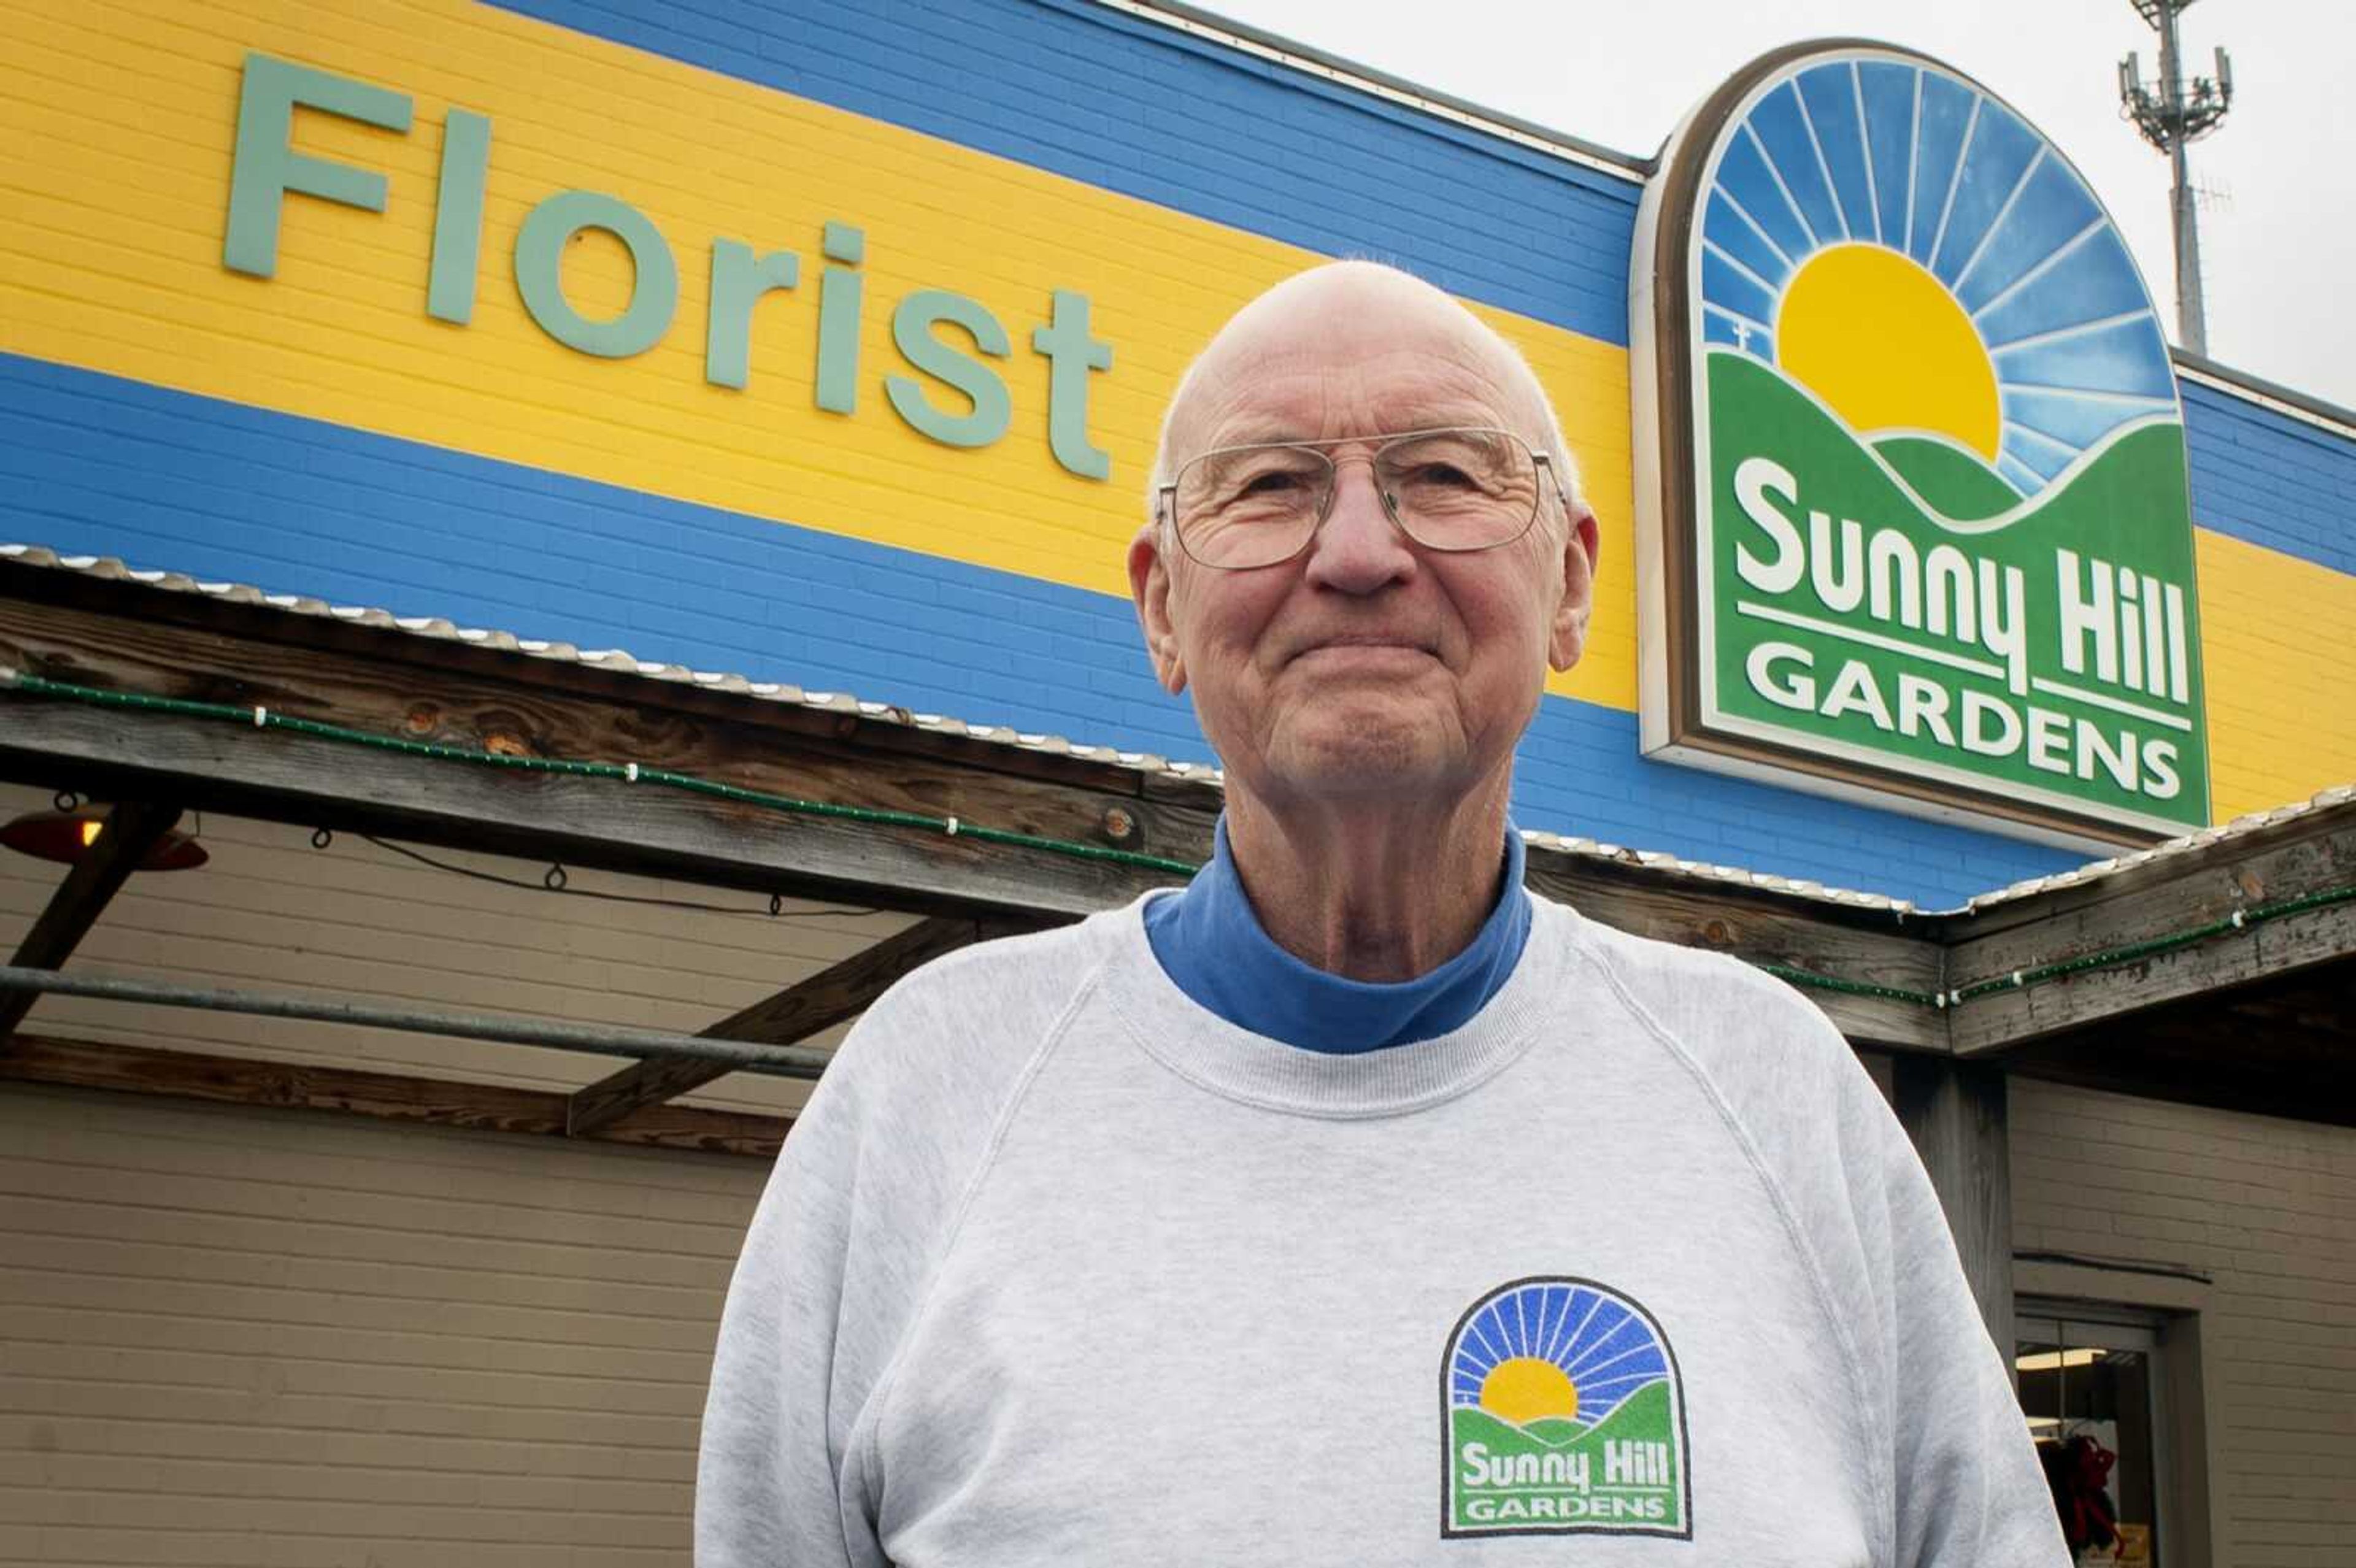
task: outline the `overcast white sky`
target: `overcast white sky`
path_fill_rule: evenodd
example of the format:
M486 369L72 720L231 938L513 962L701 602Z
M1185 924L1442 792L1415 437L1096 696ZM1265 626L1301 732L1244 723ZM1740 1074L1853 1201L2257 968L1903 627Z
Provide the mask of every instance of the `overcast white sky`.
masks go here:
M1633 0L1539 5L1531 0L1198 0L1215 12L1393 74L1620 151L1650 155L1690 106L1745 61L1782 43L1833 36L1874 37L1920 49L1973 76L2019 109L2078 165L2126 235L2173 336L2175 318L2167 164L2118 114L2115 63L2131 49L2141 54L2146 82L2157 80L2157 37L2126 0ZM2200 216L2211 357L2345 407L2356 405L2356 5L2337 0L2202 0L2181 18L2189 73L2211 74L2213 46L2231 50L2237 98L2224 126L2191 147L2193 181L2214 191Z

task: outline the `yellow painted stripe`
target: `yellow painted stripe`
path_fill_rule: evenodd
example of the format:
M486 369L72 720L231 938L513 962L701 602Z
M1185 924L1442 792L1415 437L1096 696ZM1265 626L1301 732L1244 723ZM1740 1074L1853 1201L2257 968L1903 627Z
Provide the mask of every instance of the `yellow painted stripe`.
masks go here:
M2219 821L2309 797L2319 790L2356 782L2356 577L2203 528L2196 533L2203 668L2208 692L2213 816Z
M93 7L0 0L0 135L12 148L0 250L0 349L1119 595L1121 547L1141 514L1141 486L1161 407L1187 358L1236 305L1316 255L920 134L461 0L150 0ZM2348 728L2307 721L2356 705L2355 579L2204 532L2201 557L2216 809L2225 816L2356 776ZM241 60L252 48L412 95L417 123L406 138L307 112L297 116L298 149L386 174L391 200L382 216L290 196L275 280L233 275L220 262ZM680 309L665 341L632 361L597 361L555 344L522 311L509 260L524 213L561 188L600 189L643 210L669 239L680 269ZM1622 710L1637 701L1625 351L1509 312L1474 307L1531 357L1563 416L1604 524L1605 572L1589 659L1552 691ZM904 369L888 336L890 305L917 287L948 287L980 299L1009 327L1014 421L1008 438L978 453L948 450L909 431L885 404L880 379ZM476 320L462 329L425 316L424 294L442 123L453 105L489 114L495 129ZM1097 335L1117 346L1114 371L1095 379L1091 432L1114 458L1110 485L1066 475L1046 452L1046 367L1026 342L1059 286L1092 296ZM802 255L802 286L759 307L748 390L706 385L701 360L710 242L723 237ZM830 218L859 223L868 238L860 411L850 418L818 411L811 400L820 226ZM593 317L619 308L630 274L620 248L592 235L566 262L569 295Z

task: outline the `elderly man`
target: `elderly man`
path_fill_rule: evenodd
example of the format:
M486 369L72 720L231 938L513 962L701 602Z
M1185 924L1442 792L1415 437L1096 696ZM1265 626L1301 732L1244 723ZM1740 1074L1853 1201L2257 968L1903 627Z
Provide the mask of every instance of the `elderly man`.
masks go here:
M1228 777L1217 857L1191 885L1053 933L977 946L912 975L868 1012L786 1144L727 1302L703 1433L695 1541L701 1568L1385 1563L2061 1564L2067 1555L2002 1364L1981 1327L1933 1195L1901 1133L1838 1036L1794 992L1731 960L1627 937L1528 894L1506 813L1512 756L1552 667L1579 659L1590 611L1597 535L1544 391L1516 352L1442 293L1386 267L1342 262L1288 280L1236 315L1185 378L1166 420L1148 523L1128 560L1149 654L1170 691L1189 691Z

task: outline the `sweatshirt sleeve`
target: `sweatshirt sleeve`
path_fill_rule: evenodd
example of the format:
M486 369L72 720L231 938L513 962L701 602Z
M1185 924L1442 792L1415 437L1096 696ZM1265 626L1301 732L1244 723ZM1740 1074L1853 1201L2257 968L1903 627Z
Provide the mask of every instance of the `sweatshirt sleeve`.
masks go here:
M1091 955L1084 927L980 944L926 965L886 991L851 1030L784 1144L745 1238L723 1314L701 1435L694 1520L695 1568L884 1568L888 1560L877 1530L884 1481L868 1461L873 1412L899 1349L918 1316L965 1200L1067 1000L1084 985Z
M2006 1364L2008 1349L1993 1346L1964 1272L1944 1211L1911 1143L1869 1082L1861 1114L1875 1120L1882 1155L1879 1186L1888 1225L1886 1302L1876 1355L1886 1368L1894 1480L1896 1562L1904 1568L1977 1568L2015 1563L2024 1568L2066 1568L2071 1557Z
M2070 1556L2005 1363L1981 1319L1934 1189L1901 1125L1850 1047L1822 1012L1788 986L1731 958L1619 937L1612 939L1615 982L1665 1043L1700 1072L1787 1216L1793 1242L1820 1279L1826 1343L1836 1347L1854 1398L1852 1487L1879 1529L1876 1563L1892 1568L2067 1568Z
M1773 1021L1785 1092L1806 1082L1817 1092L1784 1100L1781 1115L1760 1104L1750 1120L1798 1212L1810 1217L1806 1241L1856 1355L1869 1468L1887 1477L1889 1563L1899 1568L2069 1568L2069 1553L2008 1368L2008 1349L1994 1346L1965 1276L1944 1211L1910 1138L1856 1054L1820 1010L1778 981L1757 976L1745 983L1780 994L1758 998L1757 1018ZM1803 1104L1823 1108L1812 1115L1791 1115Z
M824 1081L786 1140L748 1232L723 1310L701 1429L695 1501L694 1561L698 1568L865 1568L885 1562L858 1505L851 1443L873 1351L863 1341L867 1307L851 1297L854 1266L851 1254L859 1184L856 1092Z

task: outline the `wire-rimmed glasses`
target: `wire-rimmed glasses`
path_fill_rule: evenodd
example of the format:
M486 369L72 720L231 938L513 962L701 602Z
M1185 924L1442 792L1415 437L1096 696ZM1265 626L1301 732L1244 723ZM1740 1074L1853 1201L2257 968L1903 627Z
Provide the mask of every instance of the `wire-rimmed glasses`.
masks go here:
M1339 466L1326 449L1364 438L1329 440L1256 443L1213 449L1188 460L1160 491L1160 514L1173 528L1186 556L1202 565L1230 571L1280 564L1305 549L1332 508ZM1410 539L1430 550L1462 552L1494 549L1522 538L1537 517L1549 459L1510 431L1488 427L1448 427L1384 436L1367 459L1386 512Z

